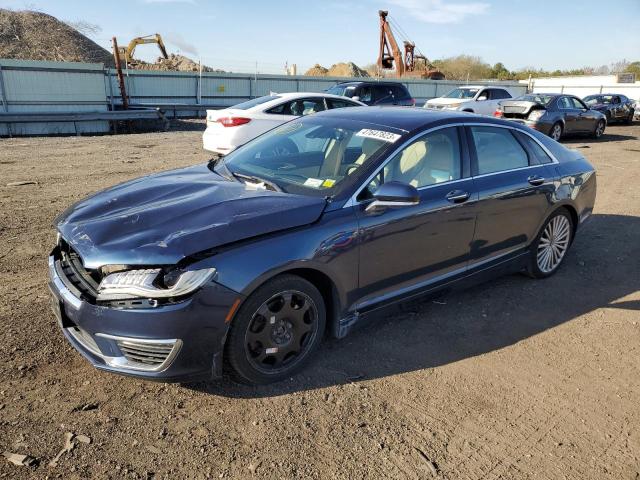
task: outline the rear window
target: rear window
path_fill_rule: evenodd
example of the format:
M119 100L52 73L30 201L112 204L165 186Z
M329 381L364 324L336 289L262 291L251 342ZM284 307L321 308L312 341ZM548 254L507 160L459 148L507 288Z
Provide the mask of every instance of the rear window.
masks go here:
M538 94L527 94L519 97L515 100L520 100L534 102L546 106L552 101L554 97L550 95Z
M270 95L268 96L264 96L255 98L251 100L235 105L231 108L243 110L246 110L261 104L274 100L281 98L281 96L275 95Z

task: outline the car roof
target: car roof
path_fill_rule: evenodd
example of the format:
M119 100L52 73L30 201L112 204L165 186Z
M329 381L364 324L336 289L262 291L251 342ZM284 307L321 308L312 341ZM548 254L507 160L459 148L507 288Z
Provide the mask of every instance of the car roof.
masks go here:
M245 110L248 112L260 112L279 105L283 102L302 98L313 97L330 98L338 100L346 100L346 101L361 105L365 105L364 103L342 96L324 93L322 92L291 92L279 93L273 92L274 99L258 104ZM233 106L230 106L229 109L233 109Z
M398 81L387 81L367 80L360 81L349 81L339 82L335 85L359 85L363 84L382 85L392 85L405 87L405 85Z
M461 122L478 122L483 123L506 124L516 127L515 123L496 119L490 117L455 111L434 111L421 108L369 106L370 107L355 107L329 110L313 114L314 118L341 118L359 121L380 126L402 130L409 132L419 129L441 124Z

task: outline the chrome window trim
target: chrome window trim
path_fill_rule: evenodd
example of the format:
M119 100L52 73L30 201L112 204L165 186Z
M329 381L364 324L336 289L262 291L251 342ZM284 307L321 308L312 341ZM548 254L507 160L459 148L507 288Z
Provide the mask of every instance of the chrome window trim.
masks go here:
M480 175L470 176L438 183L417 188L418 191L442 185L455 183L476 178L481 178L487 176L540 167L560 163L549 149L530 133L522 129L516 128L510 125L506 125L477 122L457 122L449 124L437 126L418 133L405 141L393 151L381 165L377 168L375 172L371 175L357 188L355 192L347 201L342 208L348 208L364 202L355 200L362 191L398 153L416 139L428 134L445 128L456 127L476 126L502 128L520 132L527 135L540 146L547 155L551 158L552 162L538 165L531 165L514 169L498 171Z

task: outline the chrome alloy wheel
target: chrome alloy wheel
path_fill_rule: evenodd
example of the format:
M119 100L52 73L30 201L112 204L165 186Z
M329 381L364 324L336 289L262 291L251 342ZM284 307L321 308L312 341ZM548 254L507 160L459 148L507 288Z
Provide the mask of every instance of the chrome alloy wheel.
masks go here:
M556 141L560 141L562 134L562 128L561 124L558 123L553 126L551 134L551 138Z
M556 269L561 262L568 249L571 236L571 227L569 219L564 214L556 216L548 223L541 236L538 244L537 261L538 268L544 273L549 273Z

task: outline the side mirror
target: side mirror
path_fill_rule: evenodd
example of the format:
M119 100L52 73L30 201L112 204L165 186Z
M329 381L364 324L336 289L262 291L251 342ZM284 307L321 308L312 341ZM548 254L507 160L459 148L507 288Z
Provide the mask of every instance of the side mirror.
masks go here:
M476 101L485 101L487 100L487 96L486 95L482 95L478 97Z
M352 95L351 99L356 101L360 101L360 97L357 95L353 96Z
M405 183L394 181L382 184L373 194L374 200L365 208L367 213L387 208L396 208L417 205L419 202L419 191L414 187Z

